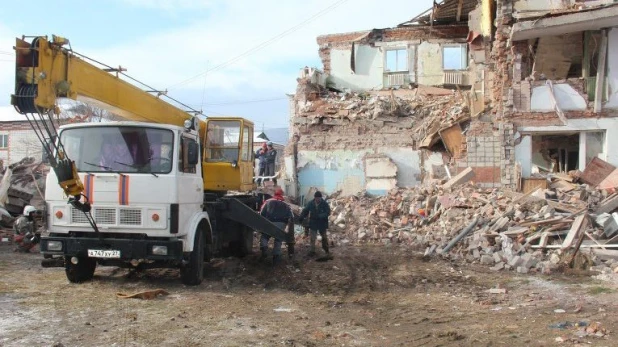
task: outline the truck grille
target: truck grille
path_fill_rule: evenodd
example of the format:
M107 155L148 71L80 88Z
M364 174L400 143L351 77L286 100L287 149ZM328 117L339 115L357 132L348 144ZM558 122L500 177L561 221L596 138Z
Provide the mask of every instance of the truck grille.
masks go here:
M76 224L88 224L88 221L85 214L81 211L80 211L73 207L71 207L71 223Z
M122 225L140 225L142 224L141 215L141 210L139 209L121 209L120 212L120 219L119 224Z
M116 209L112 207L96 207L92 209L92 215L97 224L106 225L116 225ZM71 207L71 223L76 224L88 224L88 220L83 212L79 210L74 207ZM141 225L141 212L137 210L139 217L139 223L136 224L129 221L123 224L134 225ZM131 209L129 212L133 212Z
M97 224L111 225L115 225L116 223L116 209L112 208L95 208L94 211L94 217Z

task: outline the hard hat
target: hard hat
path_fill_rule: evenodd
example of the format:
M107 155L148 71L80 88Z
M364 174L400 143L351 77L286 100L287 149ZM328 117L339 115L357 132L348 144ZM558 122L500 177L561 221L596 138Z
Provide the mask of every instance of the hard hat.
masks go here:
M27 215L26 216L30 215L30 213L36 212L36 208L35 207L30 205L26 205L24 208L23 213L23 215Z
M272 146L274 144L270 141L268 141L267 144L268 146Z
M277 196L283 196L284 194L283 190L281 189L283 188L278 187L277 189L276 187L274 194Z

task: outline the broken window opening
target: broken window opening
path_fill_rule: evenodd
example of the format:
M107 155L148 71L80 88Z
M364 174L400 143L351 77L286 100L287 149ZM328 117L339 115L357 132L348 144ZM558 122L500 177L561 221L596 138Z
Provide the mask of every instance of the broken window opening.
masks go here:
M468 63L467 46L464 44L457 44L455 45L447 45L443 46L442 52L443 60L443 70L464 70L468 68Z
M399 49L390 49L385 51L385 72L403 72L408 71L408 51L404 47Z
M566 174L570 171L577 170L582 170L595 158L603 159L605 155L605 137L606 135L604 131L591 131L587 132L582 132L536 135L532 135L531 168L532 175L541 176L553 173L562 173ZM585 162L580 164L580 158Z
M573 170L577 170L579 165L579 147L580 137L579 133L569 134L532 136L532 174L567 173Z

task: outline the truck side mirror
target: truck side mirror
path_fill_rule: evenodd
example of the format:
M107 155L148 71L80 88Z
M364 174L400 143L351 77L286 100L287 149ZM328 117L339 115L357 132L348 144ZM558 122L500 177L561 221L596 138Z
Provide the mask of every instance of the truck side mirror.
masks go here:
M198 164L199 160L199 150L198 145L196 141L188 141L187 146L187 155L188 165L191 166L195 166Z

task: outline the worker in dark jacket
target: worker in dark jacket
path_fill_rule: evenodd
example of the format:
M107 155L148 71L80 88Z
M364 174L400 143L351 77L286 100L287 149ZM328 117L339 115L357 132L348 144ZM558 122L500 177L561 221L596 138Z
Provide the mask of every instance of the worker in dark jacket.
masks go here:
M309 216L310 242L310 251L309 255L315 255L315 244L318 232L320 233L322 240L322 247L326 254L329 255L329 246L327 237L328 219L330 212L330 208L327 202L322 197L321 192L317 191L314 195L314 199L307 204L302 211L299 220L301 224L305 217Z
M274 197L265 201L261 209L260 214L281 229L285 230L286 226L292 221L293 217L292 211L289 205L284 200L282 188L277 188L275 191ZM273 254L273 266L280 262L281 256L281 249L282 241L275 239L274 241ZM261 258L262 261L267 257L268 244L270 236L262 233L260 242Z
M277 155L277 150L273 147L273 143L271 141L267 141L266 163L266 173L265 175L270 177L275 176L275 171ZM273 182L276 186L277 184L277 179L273 177Z
M258 159L259 163L259 172L258 176L265 176L266 174L266 163L267 145L265 142L262 147L262 148L258 149L255 154L256 159Z

